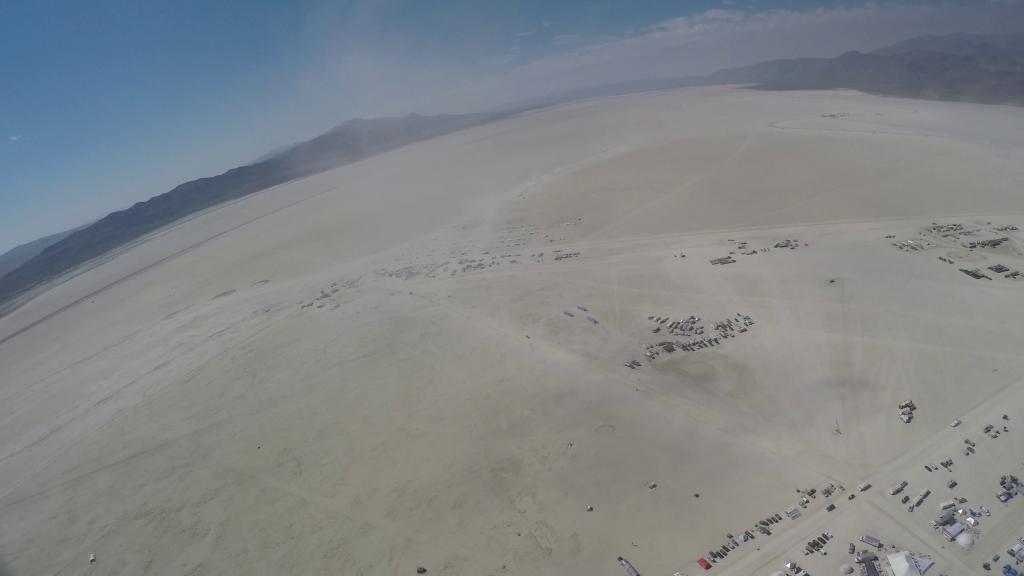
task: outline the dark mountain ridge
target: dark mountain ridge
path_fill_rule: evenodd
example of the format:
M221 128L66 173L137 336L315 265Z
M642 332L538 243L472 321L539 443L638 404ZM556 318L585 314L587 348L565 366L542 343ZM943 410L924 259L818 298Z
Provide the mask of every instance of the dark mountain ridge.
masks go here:
M834 58L804 58L767 61L744 67L719 71L706 77L706 82L714 84L750 84L759 89L779 90L844 88L879 94L928 99L967 101L980 103L1024 105L1024 51L1015 48L1024 45L1024 36L999 36L988 42L985 36L963 35L917 37L870 53L851 51Z
M354 162L404 145L438 136L497 119L498 114L472 114L427 116L412 114L407 116L372 119L353 119L311 140L292 146L270 158L229 170L220 175L193 180L123 210L113 212L94 223L47 244L43 249L0 278L0 303L7 302L41 284L133 240L198 211L295 179Z
M292 180L356 161L407 144L492 121L523 110L587 98L680 87L719 84L743 84L766 90L852 89L877 94L928 99L967 101L980 103L1024 105L1024 35L949 34L916 37L869 53L851 51L834 58L800 58L775 60L719 71L703 77L661 78L581 88L552 95L494 113L427 116L413 114L403 117L351 120L311 140L280 149L257 161L214 176L186 182L170 191L111 214L90 225L52 241L43 239L15 255L16 268L0 269L0 305L95 258L195 212Z
M0 255L0 279L9 272L17 268L27 261L43 251L47 247L61 240L75 231L77 229L73 229L45 236L19 245Z

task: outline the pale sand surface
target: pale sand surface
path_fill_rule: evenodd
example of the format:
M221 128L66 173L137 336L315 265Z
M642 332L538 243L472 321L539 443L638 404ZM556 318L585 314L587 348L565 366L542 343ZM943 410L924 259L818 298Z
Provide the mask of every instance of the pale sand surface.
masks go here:
M0 322L0 574L415 574L417 565L441 575L622 574L615 557L625 555L646 575L704 573L694 561L760 520L798 502L796 490L842 483L846 492L822 499L716 564L712 573L769 575L793 559L816 574L836 573L848 544L866 532L937 561L928 575L983 573L980 564L1024 533L1024 496L1000 505L994 497L1000 474L1024 474L1024 385L1024 283L984 269L998 263L1024 272L1024 233L996 249L969 249L924 229L936 220L995 235L994 226L1024 223L1024 109L882 98L847 92L774 93L717 88L639 94L555 107L421 143L254 195L168 228L39 295ZM756 321L749 331L710 349L645 358L643 345L669 339L647 316L720 320L740 312ZM939 502L955 494L994 510L978 526L975 549L964 552L928 527ZM910 496L930 487L932 496L914 513L884 491L903 478ZM835 535L825 555L803 555L805 541L827 530ZM919 406L912 424L901 423L895 406L908 397ZM913 237L931 242L926 250L906 252L892 244ZM799 248L741 253L798 238ZM978 266L994 279L977 281L957 271ZM1010 430L994 440L980 433L988 422ZM952 473L922 467L952 457ZM708 260L732 253L737 263L714 267ZM977 454L964 458L964 437L977 442Z

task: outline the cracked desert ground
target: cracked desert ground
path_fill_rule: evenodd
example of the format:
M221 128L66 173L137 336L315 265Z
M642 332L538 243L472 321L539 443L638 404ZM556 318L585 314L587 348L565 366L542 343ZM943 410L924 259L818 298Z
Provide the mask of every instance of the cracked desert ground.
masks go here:
M1024 109L875 97L852 92L765 92L726 87L666 91L586 101L543 109L402 148L223 205L171 226L74 275L0 320L0 574L295 574L396 575L516 575L623 574L616 558L624 555L644 576L705 573L695 562L726 543L725 533L756 535L713 565L711 574L769 576L793 560L816 576L853 562L846 545L866 534L935 562L927 574L986 574L980 565L1024 535L1024 497L998 502L999 476L1024 473L1024 280L1007 277L1024 266L1024 147ZM700 317L708 336L716 322L749 316L753 324L710 347L646 356L647 345L678 339L656 319ZM954 497L992 509L972 531L976 544L967 551L929 527L941 501ZM904 479L910 496L932 491L914 512L886 490ZM781 514L811 488L819 491L794 521ZM804 555L805 543L825 531L834 535L822 552ZM910 423L900 421L897 406L908 398L918 406ZM753 526L774 513L783 517L765 536ZM970 240L1006 237L998 247L968 248ZM951 470L923 468L951 457ZM819 492L830 484L845 487L828 498ZM977 452L965 457L965 438L976 443Z

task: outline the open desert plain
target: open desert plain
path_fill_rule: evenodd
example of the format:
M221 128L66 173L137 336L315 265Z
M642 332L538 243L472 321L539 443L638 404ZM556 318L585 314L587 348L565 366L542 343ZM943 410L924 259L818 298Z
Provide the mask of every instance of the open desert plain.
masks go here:
M1014 560L1006 552L1024 532L1024 501L1012 477L1024 476L1024 230L1024 108L868 96L852 91L778 92L718 87L652 92L548 107L410 145L216 207L166 228L58 281L0 320L0 574L304 574L468 576L622 574L621 556L645 576L704 573L753 576L787 573L833 574L868 551L884 575L894 553L907 551L929 575L980 574ZM950 500L953 519L943 527L939 507Z

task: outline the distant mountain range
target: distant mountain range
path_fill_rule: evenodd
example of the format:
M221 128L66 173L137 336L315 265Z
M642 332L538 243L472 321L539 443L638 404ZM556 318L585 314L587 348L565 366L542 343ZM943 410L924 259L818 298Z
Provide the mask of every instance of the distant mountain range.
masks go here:
M1018 57L1024 55L1024 34L1008 35L984 35L960 33L943 35L926 35L899 42L890 46L873 51L872 54L889 55L922 50L963 55L988 56L1009 52L1016 53Z
M718 84L744 84L771 90L814 89L853 89L871 93L917 98L1024 105L1024 35L991 36L954 34L916 37L869 53L849 52L834 58L803 58L768 61L740 68L723 70L701 77L653 79L577 89L528 102L502 112L475 114L400 117L351 120L311 140L277 150L252 163L215 176L186 182L170 191L111 214L81 229L36 240L0 255L0 315L5 303L95 258L195 212L292 180L353 162L411 143L489 122L525 109L580 99L679 87Z
M70 235L74 230L69 230L47 236L19 245L0 255L0 278L23 264L43 251L44 249Z
M768 61L740 68L723 70L705 77L705 82L711 84L752 84L755 88L775 90L846 88L878 94L927 99L964 101L994 104L1024 105L1024 35L992 36L954 34L943 36L922 36L868 53L848 52L834 58L803 58Z
M412 114L407 116L372 119L353 119L313 139L288 147L279 153L263 160L229 170L221 175L186 182L165 193L108 215L92 224L72 232L40 239L18 247L0 257L7 270L0 280L0 305L99 256L195 212L295 179L354 162L401 146L488 122L510 112L498 113L427 116Z

